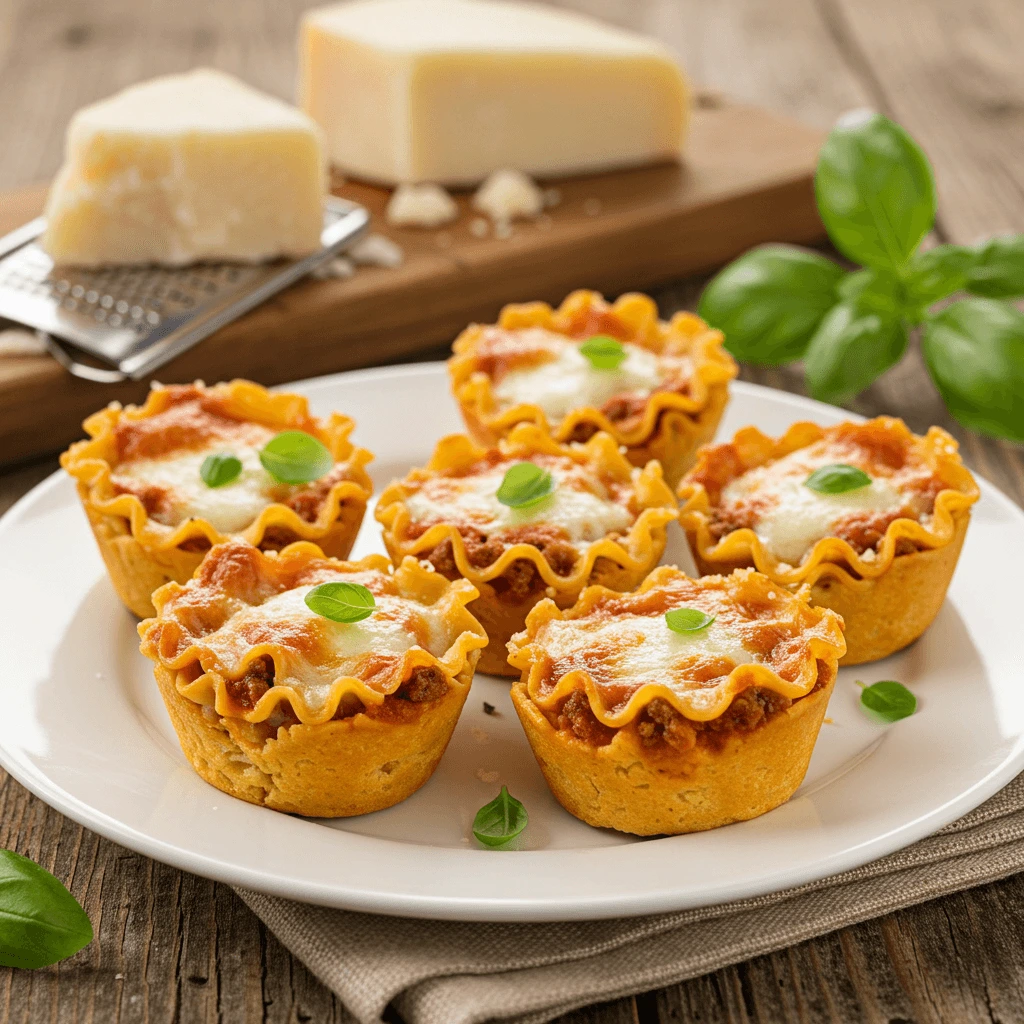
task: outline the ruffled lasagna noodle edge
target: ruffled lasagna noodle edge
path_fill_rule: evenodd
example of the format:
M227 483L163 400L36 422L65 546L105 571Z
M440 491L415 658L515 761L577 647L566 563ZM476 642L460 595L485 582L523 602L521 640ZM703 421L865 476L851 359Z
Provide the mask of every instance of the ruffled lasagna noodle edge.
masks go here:
M828 437L828 429L806 421L796 422L777 440L753 427L742 428L728 444L706 447L699 453L697 463L677 490L681 501L680 522L703 562L731 564L753 561L755 568L783 586L814 584L824 576L836 577L854 588L883 575L895 561L899 541L908 540L919 549L935 549L949 544L957 534L957 519L966 513L980 496L979 488L959 457L957 440L935 425L922 438L913 434L902 420L881 416L864 425L877 423L909 439L940 478L950 485L936 496L930 529L915 519L899 518L890 523L873 560L866 560L846 541L836 537L821 538L800 565L786 570L750 527L733 530L716 542L710 531L711 498L702 484L690 482L689 477L707 468L728 447L739 453L744 472L776 460Z
M830 664L833 670L846 649L840 616L828 609L809 606L809 595L776 592L775 602L780 609L797 605L812 624L804 629L806 649L798 676L792 681L784 679L766 665L752 663L737 666L716 690L718 697L714 703L698 706L697 702L661 683L647 683L638 688L622 708L611 708L605 703L600 687L586 669L576 669L560 677L549 692L541 693L541 687L547 676L548 659L542 643L536 642L537 634L546 623L555 620L573 620L586 616L605 599L621 600L623 595L601 586L591 586L584 590L573 608L561 610L550 600L541 601L527 616L525 631L515 635L509 645L509 663L521 670L530 700L546 713L556 712L574 690L585 692L593 715L604 725L618 730L633 721L650 702L660 697L688 720L704 722L714 720L726 712L736 696L751 687L767 688L794 701L811 694L818 680L818 660ZM636 592L644 593L684 574L674 566L661 566L649 575ZM722 581L736 594L756 584L754 570L737 570L731 576L714 578Z
M407 559L395 570L383 555L370 555L354 563L325 558L315 543L296 542L275 555L254 550L262 574L279 578L295 571L295 566L313 561L326 562L341 573L375 570L391 574L401 597L416 603L439 607L456 638L440 659L419 647L407 651L387 682L377 690L356 676L341 676L332 682L326 703L318 710L311 709L300 691L289 685L272 685L251 710L241 713L228 694L225 676L214 653L198 638L176 654L181 639L191 635L176 616L177 608L164 609L187 591L185 586L172 582L160 588L152 597L158 616L141 622L138 627L143 655L174 674L177 693L197 704L214 708L221 717L240 718L252 723L266 721L282 703L287 703L302 724L315 725L332 720L342 699L351 693L366 705L382 705L418 667L438 666L451 682L473 662L472 652L487 646L487 638L481 626L465 606L479 593L468 581L451 582L424 568L414 559ZM242 676L254 661L268 655L277 663L286 654L283 644L267 643L253 646L241 660ZM197 678L190 678L193 665L203 670Z
M626 293L610 305L596 292L581 290L571 293L557 310L542 302L506 305L499 315L497 327L510 330L538 327L564 334L579 316L591 310L610 311L632 329L633 337L627 340L657 354L688 353L695 362L689 396L669 391L652 393L640 419L630 430L623 430L598 408L584 406L571 411L553 428L541 406L524 402L499 413L490 376L476 368L476 347L487 326L473 323L455 340L449 366L453 392L470 419L495 436L504 435L516 422L532 422L550 431L557 440L568 440L582 423L610 434L619 445L636 446L645 442L656 432L661 414L674 409L692 418L704 411L712 402L714 392L725 388L738 372L737 364L723 347L723 335L692 313L676 313L669 322L660 321L656 304L648 297L638 293Z
M615 441L606 434L596 434L583 445L566 446L557 442L535 424L521 423L497 445L504 455L524 459L538 453L568 457L594 471L599 477L632 481L634 504L641 509L622 544L604 537L590 544L569 576L558 575L538 548L528 543L511 544L491 565L481 568L470 564L464 540L455 524L436 523L413 541L404 536L412 520L405 502L416 491L405 482L423 483L442 472L470 465L484 457L488 450L464 435L450 435L440 441L425 468L413 470L403 481L393 481L380 495L376 515L398 556L422 556L446 540L451 542L454 560L461 575L474 583L486 583L503 575L515 560L529 560L547 585L559 591L577 591L589 578L599 557L608 558L626 570L644 571L659 543L654 536L677 516L675 497L663 479L660 464L651 461L633 477L634 467L622 456Z
M284 527L301 540L317 541L327 535L338 520L341 507L354 500L364 505L372 493L372 483L365 468L374 456L370 452L348 441L355 424L349 417L333 412L325 422L310 416L307 399L295 394L275 394L250 381L235 380L203 390L224 400L226 409L241 421L257 423L278 431L303 430L318 438L329 449L336 465L346 464L355 479L336 482L323 499L315 523L302 519L294 510L280 503L269 503L245 530L230 536L219 531L203 518L192 518L172 528L151 520L141 500L133 494L116 494L111 477L117 464L114 430L122 420L144 420L169 408L171 389L158 387L151 390L143 406L113 404L87 418L83 425L90 438L73 444L61 457L61 466L80 484L83 502L100 515L121 517L129 522L131 536L150 551L172 550L194 539L204 538L214 545L236 536L257 547L272 527Z

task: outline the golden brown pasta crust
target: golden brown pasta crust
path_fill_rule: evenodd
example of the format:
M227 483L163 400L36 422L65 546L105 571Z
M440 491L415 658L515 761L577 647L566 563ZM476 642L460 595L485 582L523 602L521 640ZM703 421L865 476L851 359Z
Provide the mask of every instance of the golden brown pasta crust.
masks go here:
M391 568L384 556L374 555L353 564L325 558L314 544L300 542L268 556L238 541L213 548L201 572L223 581L223 602L202 597L190 602L188 588L172 582L153 595L159 614L139 625L142 652L154 662L156 680L185 755L197 773L210 784L237 798L283 811L318 817L340 817L372 812L402 801L429 779L449 741L469 691L481 648L487 641L483 630L465 607L476 593L466 581L451 583L409 559L392 574L400 596L434 606L440 602L455 639L441 658L421 649L410 650L390 678L371 687L359 677L338 677L323 707L310 708L295 687L272 685L252 707L240 708L231 697L225 677L212 662L212 655L192 628L201 621L208 630L219 628L242 600L268 583L284 584L309 567L327 566L342 572L372 569L386 574ZM417 703L395 696L413 671L423 666L443 673L447 686L443 694ZM286 656L271 642L254 647L241 668L258 658ZM343 715L354 699L362 710Z
M792 664L784 679L768 665L755 663L736 666L710 700L654 682L639 687L625 703L606 704L601 685L582 667L553 680L548 678L552 667L538 634L547 622L585 617L614 596L599 586L587 588L573 607L564 611L548 601L537 606L527 618L526 629L510 642L510 663L521 670L521 679L512 687L512 701L549 787L562 806L589 824L641 835L670 834L699 831L758 816L787 801L803 780L836 678L837 662L845 650L840 618L829 610L810 607L806 593L794 596L759 574L747 570L701 582L729 592L740 603L749 601L766 615L773 606L781 617L798 623L803 642L798 671ZM729 729L713 743L697 742L687 750L655 749L643 742L636 722L655 700L692 722L712 722L727 713L734 700L753 689L778 693L788 704L751 729ZM593 743L556 724L566 699L582 692L598 726L614 730L609 743ZM636 593L643 594L685 576L676 567L661 566L647 578Z
M452 435L441 440L427 465L383 489L375 515L384 528L383 540L394 561L410 556L421 558L446 540L451 543L454 561L460 575L475 586L480 596L470 607L491 638L478 666L481 672L510 676L517 674L507 663L506 645L513 634L523 628L527 612L543 598L550 595L562 608L571 605L585 586L596 582L617 590L632 590L656 564L665 548L667 523L675 519L675 500L657 462L649 462L634 478L632 504L637 517L627 536L616 541L605 537L592 543L568 575L559 575L537 547L522 542L508 546L494 562L482 567L471 564L463 538L454 524L439 523L430 527L418 537L409 537L410 516L405 502L418 486L436 474L474 465L489 451L463 435ZM508 457L527 459L539 453L564 456L591 468L599 477L629 483L634 470L609 434L597 434L584 445L567 446L554 441L541 427L522 422L497 446ZM495 584L508 574L514 562L531 562L546 588L519 601L511 600Z
M475 352L485 328L477 323L466 328L455 341L449 367L453 391L471 435L482 444L493 445L519 422L532 422L550 431L555 439L564 442L604 431L627 450L627 459L638 468L657 458L669 485L674 487L693 461L698 448L712 439L728 400L728 384L737 374L736 363L722 345L723 336L692 313L677 313L668 323L659 320L656 303L644 294L628 293L609 305L598 293L579 289L568 296L557 310L542 301L504 306L496 326L511 330L536 327L567 334L575 324L609 312L629 328L630 342L656 353L687 353L695 365L687 394L659 390L650 396L640 419L623 427L598 408L581 406L553 425L539 406L527 403L499 411L490 376L479 368Z
M73 444L61 457L61 465L75 479L77 490L116 592L129 609L142 619L155 613L150 595L168 581L185 582L192 576L209 547L230 538L199 517L170 528L150 518L141 500L135 494L118 494L110 478L118 460L116 432L119 422L147 419L168 409L177 388L155 387L141 407L113 404L89 417L83 425L90 438ZM306 398L298 395L272 393L251 381L237 380L208 388L198 382L192 387L216 398L227 412L243 421L258 423L278 431L301 429L317 437L329 449L337 465L345 465L347 479L336 482L322 500L316 520L310 523L284 504L270 503L250 526L235 536L265 550L282 546L280 538L315 541L325 553L337 558L347 558L358 531L373 487L365 468L374 456L366 450L355 446L348 439L355 425L350 418L337 413L322 421L310 415Z
M750 528L736 529L717 541L710 532L711 499L705 487L693 478L713 472L728 459L737 466L736 476L826 438L829 429L807 422L796 422L777 440L750 426L739 431L729 444L705 448L677 491L681 500L680 520L700 574L726 573L735 568L752 566L780 584L792 588L810 585L814 603L836 610L844 618L848 652L840 664L851 665L882 659L918 639L937 616L953 574L969 523L971 506L979 499L978 486L960 459L956 440L939 427L932 427L923 438L912 434L901 419L879 417L862 426L912 446L946 486L936 496L933 515L929 524L902 517L890 523L873 559L864 558L845 540L831 536L818 541L799 567L779 562Z

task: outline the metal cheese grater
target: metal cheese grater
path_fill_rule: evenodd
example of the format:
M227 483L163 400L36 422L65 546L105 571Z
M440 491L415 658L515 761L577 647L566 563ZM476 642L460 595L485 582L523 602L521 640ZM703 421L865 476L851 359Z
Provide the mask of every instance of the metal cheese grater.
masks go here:
M369 213L359 205L328 196L320 250L304 258L263 264L199 264L178 269L152 266L85 269L56 266L36 242L46 223L41 217L0 239L0 316L36 330L53 356L75 376L104 383L141 378L337 255L363 233L369 223ZM80 361L76 349L103 364L100 368Z

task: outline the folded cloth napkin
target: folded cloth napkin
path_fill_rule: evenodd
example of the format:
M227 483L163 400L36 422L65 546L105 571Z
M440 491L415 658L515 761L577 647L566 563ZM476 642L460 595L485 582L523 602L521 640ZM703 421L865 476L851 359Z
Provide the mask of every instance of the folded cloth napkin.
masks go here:
M298 958L338 995L360 1024L377 1024L389 1003L408 1024L469 1024L486 1021L539 1024L581 1006L668 985L904 907L1024 870L1024 773L976 810L914 845L859 868L778 893L705 908L653 916L572 923L492 924L403 919L310 906L241 889L239 895Z

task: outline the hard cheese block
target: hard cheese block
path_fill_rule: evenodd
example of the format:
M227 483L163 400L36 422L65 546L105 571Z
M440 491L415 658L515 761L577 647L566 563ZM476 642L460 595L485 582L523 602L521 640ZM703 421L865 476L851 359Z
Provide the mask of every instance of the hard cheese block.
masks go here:
M484 0L358 0L311 11L303 17L300 40L300 104L324 129L329 159L342 171L365 180L388 184L426 180L451 185L472 185L499 168L514 168L538 176L558 176L612 169L678 157L688 118L688 91L683 74L659 42L572 13L535 5Z
M186 74L162 77L135 86L78 112L69 125L65 161L52 187L46 207L47 227L41 243L55 262L82 265L149 263L180 265L202 260L260 261L280 256L301 256L319 248L326 177L320 132L308 115L221 72L200 69Z

